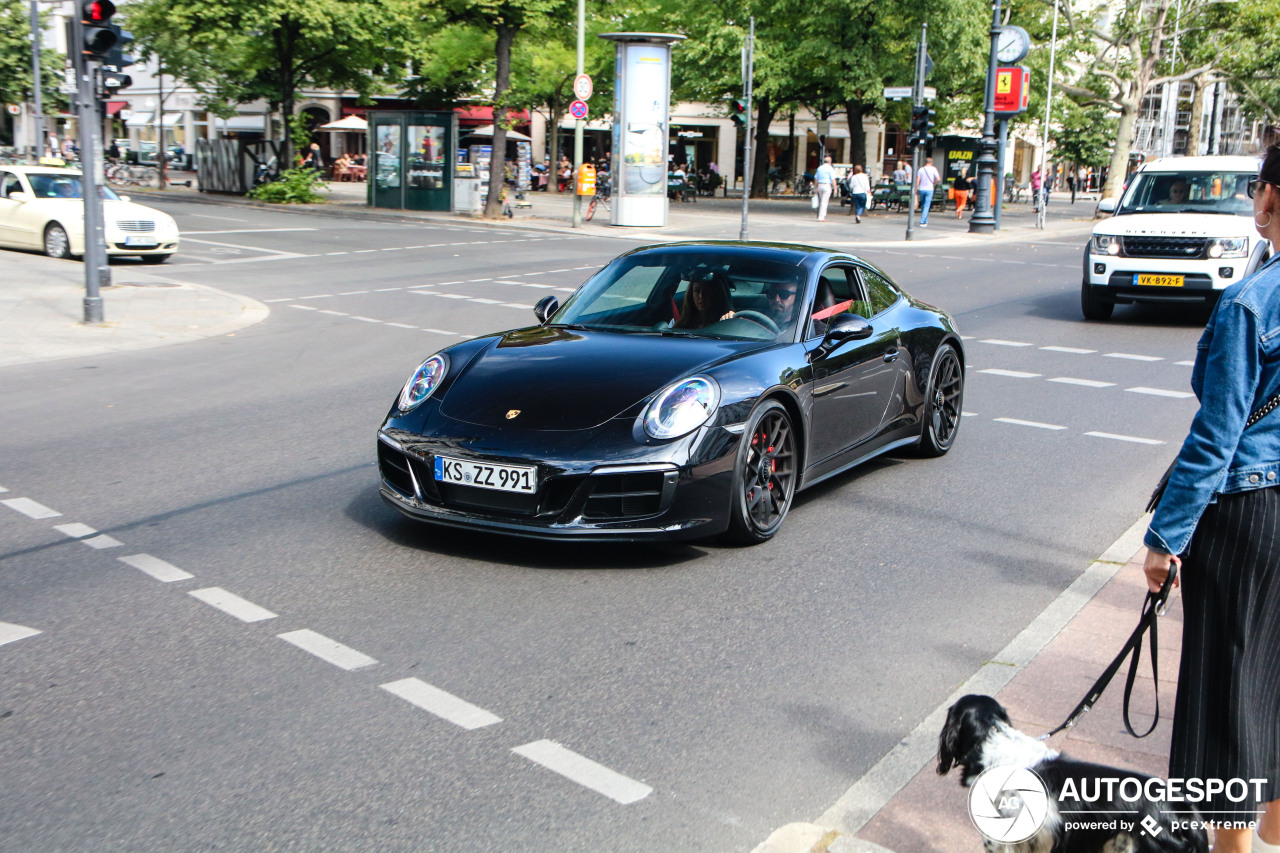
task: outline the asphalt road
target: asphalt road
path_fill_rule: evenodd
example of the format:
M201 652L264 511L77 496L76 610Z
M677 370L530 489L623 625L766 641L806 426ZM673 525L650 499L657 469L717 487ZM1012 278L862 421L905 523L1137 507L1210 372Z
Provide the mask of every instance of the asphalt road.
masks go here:
M374 432L406 376L430 352L471 335L529 324L542 294L564 295L632 242L505 229L370 222L168 202L184 231L183 252L160 273L252 296L272 308L264 324L196 344L0 370L0 487L36 502L0 510L0 622L39 628L40 635L0 645L0 849L19 851L354 850L749 851L778 825L819 815L972 672L1010 640L1140 514L1148 489L1175 452L1193 413L1188 367L1204 316L1124 307L1105 325L1079 318L1079 239L975 248L872 247L864 254L917 295L954 313L967 345L966 416L954 451L938 461L891 456L801 494L779 537L759 546L556 546L414 525L378 499ZM311 631L342 646L307 652ZM82 523L120 543L86 538Z

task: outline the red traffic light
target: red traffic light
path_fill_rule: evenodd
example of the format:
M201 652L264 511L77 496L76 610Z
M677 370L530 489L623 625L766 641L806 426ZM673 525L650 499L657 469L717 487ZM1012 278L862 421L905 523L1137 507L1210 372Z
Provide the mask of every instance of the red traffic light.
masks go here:
M109 0L89 0L81 5L82 21L87 24L104 24L110 21L116 10L116 6Z

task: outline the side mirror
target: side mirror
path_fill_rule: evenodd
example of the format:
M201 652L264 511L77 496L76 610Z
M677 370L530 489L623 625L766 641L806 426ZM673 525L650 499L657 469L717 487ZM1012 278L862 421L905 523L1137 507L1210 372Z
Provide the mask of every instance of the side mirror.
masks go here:
M823 357L835 350L844 342L869 338L873 332L871 324L864 318L855 314L844 313L835 316L830 322L821 344L809 354L809 362Z
M6 197L15 202L22 203L32 200L30 194L24 191L16 191L11 193Z
M123 202L129 202L131 201L131 197L126 195L122 195L118 198Z
M558 299L554 296L548 294L536 303L534 310L535 315L541 324L545 324L555 313L559 307Z
M1114 198L1103 198L1098 203L1097 209L1099 213L1113 214L1117 205L1117 200Z

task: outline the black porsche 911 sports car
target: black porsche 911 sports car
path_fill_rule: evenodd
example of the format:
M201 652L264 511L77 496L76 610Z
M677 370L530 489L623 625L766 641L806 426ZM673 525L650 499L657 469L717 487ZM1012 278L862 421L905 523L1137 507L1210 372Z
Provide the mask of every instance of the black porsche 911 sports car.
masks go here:
M594 275L560 306L549 295L534 309L541 324L477 338L432 354L408 379L377 434L382 498L409 517L428 522L539 538L630 541L704 538L724 533L743 544L767 541L780 529L796 492L885 452L913 444L926 456L945 455L956 438L962 412L964 361L959 337L948 314L912 298L873 265L851 255L798 245L701 242L657 245L625 253Z

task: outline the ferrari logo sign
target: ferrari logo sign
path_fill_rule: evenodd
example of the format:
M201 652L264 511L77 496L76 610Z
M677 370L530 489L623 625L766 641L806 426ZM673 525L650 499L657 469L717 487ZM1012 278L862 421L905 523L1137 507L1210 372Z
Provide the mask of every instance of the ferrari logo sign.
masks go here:
M516 418L522 411L517 409L513 409L506 412L506 419L510 420Z
M992 102L993 111L998 115L1006 116L1023 112L1028 108L1030 84L1028 68L1020 66L998 67L996 76L994 96Z

